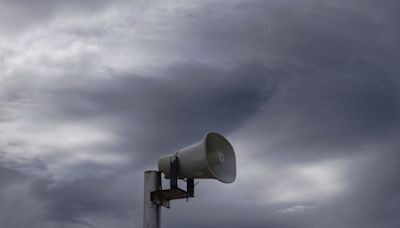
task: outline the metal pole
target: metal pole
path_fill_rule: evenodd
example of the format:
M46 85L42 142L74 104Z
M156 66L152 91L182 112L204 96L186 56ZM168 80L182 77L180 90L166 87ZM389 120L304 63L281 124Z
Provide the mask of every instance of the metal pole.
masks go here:
M146 228L160 228L160 206L155 204L151 201L151 192L161 190L161 176L159 171L145 171L144 174L144 202L143 227Z

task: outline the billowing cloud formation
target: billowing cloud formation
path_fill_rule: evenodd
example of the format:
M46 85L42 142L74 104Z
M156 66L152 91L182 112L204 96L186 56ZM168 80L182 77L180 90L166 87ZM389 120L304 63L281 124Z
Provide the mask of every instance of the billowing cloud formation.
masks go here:
M13 228L26 227L142 227L143 170L154 169L158 156L197 141L209 130L224 133L236 149L238 164L238 179L233 185L222 185L214 181L202 181L196 188L196 198L188 202L173 202L171 210L163 210L163 226L168 227L374 227L398 227L400 223L397 212L400 208L398 174L400 170L398 141L400 118L400 81L397 77L400 33L397 27L399 3L395 1L326 1L177 1L34 1L0 1L0 176L2 183L0 190L0 226Z

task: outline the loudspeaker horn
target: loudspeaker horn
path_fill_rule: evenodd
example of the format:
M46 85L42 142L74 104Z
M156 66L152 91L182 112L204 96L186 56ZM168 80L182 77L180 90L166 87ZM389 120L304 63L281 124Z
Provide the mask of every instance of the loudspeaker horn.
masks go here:
M206 134L205 138L199 142L185 148L179 150L174 153L163 156L160 157L158 161L158 169L165 174L165 178L170 178L170 160L176 157L179 163L178 172L178 178L209 179L216 179L224 183L233 183L236 177L236 162L234 149L227 139L220 134L213 132L211 132Z

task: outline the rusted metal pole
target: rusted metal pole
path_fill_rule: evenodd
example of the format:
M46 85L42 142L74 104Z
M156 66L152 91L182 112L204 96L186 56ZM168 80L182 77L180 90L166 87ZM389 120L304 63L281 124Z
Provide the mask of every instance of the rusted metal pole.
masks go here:
M143 227L146 228L160 228L160 206L156 204L154 204L151 200L151 192L161 190L161 175L159 171L145 171L144 174L144 194Z

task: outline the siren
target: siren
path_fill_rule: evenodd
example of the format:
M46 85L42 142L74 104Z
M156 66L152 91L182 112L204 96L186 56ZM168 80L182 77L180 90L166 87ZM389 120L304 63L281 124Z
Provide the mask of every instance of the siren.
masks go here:
M236 178L236 161L234 149L227 139L220 134L213 132L211 132L206 134L205 138L199 142L170 154L160 157L158 161L158 170L164 173L166 178L171 178L171 164L178 161L177 177L181 179L187 178L188 179L216 179L224 183L232 183Z

